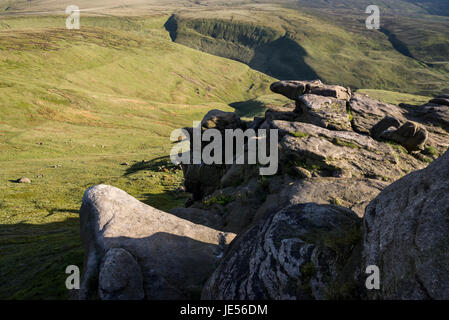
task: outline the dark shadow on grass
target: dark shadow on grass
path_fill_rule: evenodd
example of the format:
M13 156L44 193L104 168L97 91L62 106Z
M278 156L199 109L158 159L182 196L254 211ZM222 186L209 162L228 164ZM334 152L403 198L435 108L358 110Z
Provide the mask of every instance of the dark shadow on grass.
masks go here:
M287 34L282 36L268 27L259 26L255 27L248 25L235 23L231 21L225 21L210 19L203 19L196 27L194 21L189 22L181 21L176 15L172 15L167 21L164 26L169 33L172 41L215 55L245 63L255 70L281 80L312 80L320 78L316 72L305 62L305 58L308 54L304 48ZM242 52L253 52L252 58L242 56ZM246 34L250 28L254 28L252 35ZM186 30L191 38L184 39ZM190 35L189 29L193 30Z
M83 251L81 243L78 218L69 218L64 221L41 224L31 224L24 222L14 224L0 225L0 246L2 254L0 256L0 299L28 299L32 300L53 299L68 299L69 293L64 283L68 275L64 272L68 265L78 265L82 271L83 265Z
M249 100L245 101L237 102L229 104L229 105L235 109L235 112L238 117L244 117L253 118L256 116L263 116L263 115L267 109L265 105L261 102L256 100Z
M178 167L173 164L170 160L170 156L162 156L164 157L160 157L147 161L143 161L132 164L128 169L127 167L125 175L129 175L143 170L156 171L161 171L161 169L165 168L170 171L170 170L174 170Z
M45 216L48 217L58 213L73 213L78 214L79 212L79 210L77 209L70 209L58 208L55 208L47 210L48 212L49 213Z
M248 64L251 68L264 73L275 78L282 80L313 80L319 78L318 74L305 62L305 57L308 55L304 48L295 41L291 39L286 35L274 41L255 48L255 54L253 58Z

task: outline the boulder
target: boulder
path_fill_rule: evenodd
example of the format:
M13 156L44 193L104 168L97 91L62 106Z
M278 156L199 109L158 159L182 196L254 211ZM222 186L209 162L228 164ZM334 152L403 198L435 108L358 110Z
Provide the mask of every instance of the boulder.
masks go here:
M288 81L281 81L273 83L270 87L271 91L275 93L281 94L288 98L292 100L297 100L304 94L309 93L322 96L331 97L338 99L349 101L351 97L351 93L350 89L340 86L323 84L320 80L308 81L297 81L292 80Z
M370 129L370 134L374 139L378 139L378 140L382 138L382 134L387 130L393 128L397 129L401 126L401 122L395 118L388 116L384 118L376 124Z
M449 95L441 95L429 101L430 104L442 105L449 106Z
M18 178L17 183L26 184L30 184L31 182L31 180L29 178L23 177L19 179Z
M335 98L316 95L314 94L305 94L299 98L296 104L295 112L301 115L299 122L300 121L315 124L315 125L334 130L351 130L351 123L347 112L345 100L339 100Z
M351 260L359 261L358 245L362 236L360 219L351 211L342 207L309 203L291 206L270 215L236 238L221 263L204 286L201 299L250 300L279 299L283 300L300 299L331 299L356 297L359 285L354 279L355 265Z
M234 238L233 234L225 233L185 220L143 204L120 189L104 185L99 185L88 189L84 195L80 212L81 236L85 251L85 263L79 299L99 298L106 299L190 299L198 298L203 284L213 271L227 244Z
M404 112L402 109L396 106L375 100L364 94L354 93L349 103L349 108L352 115L352 127L354 131L365 134L369 134L372 128L387 116L394 118L401 122L405 122L406 120L403 114Z
M145 295L144 291L142 271L139 265L133 256L127 251L121 248L112 248L107 251L102 260L100 268L98 290L99 298L103 300L143 300Z
M417 106L405 104L399 104L403 109L407 111L407 116L410 120L415 121L427 125L432 125L441 127L449 133L449 107L446 105L429 103L421 106Z
M424 127L417 124L413 122L408 121L396 130L387 130L380 134L380 138L386 139L394 141L398 143L408 150L409 152L419 150L423 150L424 146L428 139L428 132Z
M186 188L186 191L192 193L194 200L199 200L203 198L203 197L212 193L220 186L220 181L226 170L225 165L217 165L195 164L190 164L186 165L182 165L184 176L184 184Z
M201 122L202 128L207 129L216 129L220 130L242 128L242 123L239 117L233 112L226 112L219 110L215 109L210 111L206 114Z
M364 221L364 227L365 231L363 249L364 262L363 269L370 265L376 265L380 271L380 290L369 290L369 297L373 299L449 299L449 196L449 152L446 153L423 170L414 172L404 177L382 191L377 198L370 203L366 210Z
M292 100L298 100L300 96L307 92L310 88L311 85L316 86L322 85L322 82L320 80L310 81L299 81L292 80L288 81L279 81L271 84L270 88L272 92L280 94Z

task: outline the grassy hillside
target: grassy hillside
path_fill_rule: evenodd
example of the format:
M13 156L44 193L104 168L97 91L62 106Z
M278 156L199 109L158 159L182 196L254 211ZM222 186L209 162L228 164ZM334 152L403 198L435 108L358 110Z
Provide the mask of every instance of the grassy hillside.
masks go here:
M214 107L233 111L229 104L247 101L268 93L268 86L273 79L255 71L243 64L196 51L172 42L163 27L168 15L143 18L83 18L83 28L75 32L63 29L65 17L19 17L3 19L0 29L0 152L0 279L0 298L66 298L64 267L70 264L82 265L83 259L79 236L78 211L84 189L95 184L106 183L119 187L149 204L164 210L184 204L185 197L172 192L181 184L182 176L180 171L159 167L168 160L159 158L168 154L171 146L168 136L173 129L189 125ZM32 184L18 184L13 181L24 176L32 179ZM127 161L130 166L120 166Z
M396 42L392 41L392 36L380 31L370 31L365 28L363 20L355 20L344 27L343 17L339 16L337 23L331 22L328 15L318 16L294 10L261 6L251 11L236 9L220 12L205 9L200 11L178 13L172 17L166 26L175 41L196 49L244 62L253 68L277 78L286 79L308 79L319 78L328 83L337 83L356 88L369 88L428 95L449 91L449 71L446 50L449 46L449 38L448 31L441 27L428 29L429 36L418 36L416 29L403 27L412 20L403 20L396 22L396 28L390 20L384 27L390 28ZM408 57L397 48L400 40L411 53ZM350 29L358 22L360 27ZM415 37L410 36L415 31Z

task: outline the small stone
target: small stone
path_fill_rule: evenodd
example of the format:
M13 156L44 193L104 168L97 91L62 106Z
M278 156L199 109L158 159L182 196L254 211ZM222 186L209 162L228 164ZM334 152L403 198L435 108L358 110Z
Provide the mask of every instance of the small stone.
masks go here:
M128 162L124 162L120 164L123 166L129 166L129 163Z
M31 182L32 181L28 178L24 177L21 178L16 181L19 183L23 183L30 184Z

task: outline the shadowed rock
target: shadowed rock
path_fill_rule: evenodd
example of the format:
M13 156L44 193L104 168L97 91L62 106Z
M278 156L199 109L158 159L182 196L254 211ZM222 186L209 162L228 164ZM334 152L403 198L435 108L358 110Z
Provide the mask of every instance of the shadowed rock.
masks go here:
M409 174L388 187L367 207L364 222L364 268L369 265L377 265L380 270L380 290L372 290L368 293L372 299L449 299L449 232L449 185L448 181L449 173L449 152L446 152L443 156L431 164L426 169Z
M361 221L351 210L336 206L309 204L302 204L288 207L265 218L249 230L237 237L222 262L205 285L201 299L249 300L264 299L318 299L351 297L356 294L358 284L354 281L354 266L349 262L358 253L356 248L361 239ZM341 287L342 282L346 284L345 288Z
M227 243L233 238L232 234L223 233L207 227L199 225L145 205L121 190L110 186L100 185L88 189L85 193L80 213L81 235L85 249L85 265L79 299L95 298L98 292L101 299L190 299L197 298L204 282L213 271Z

